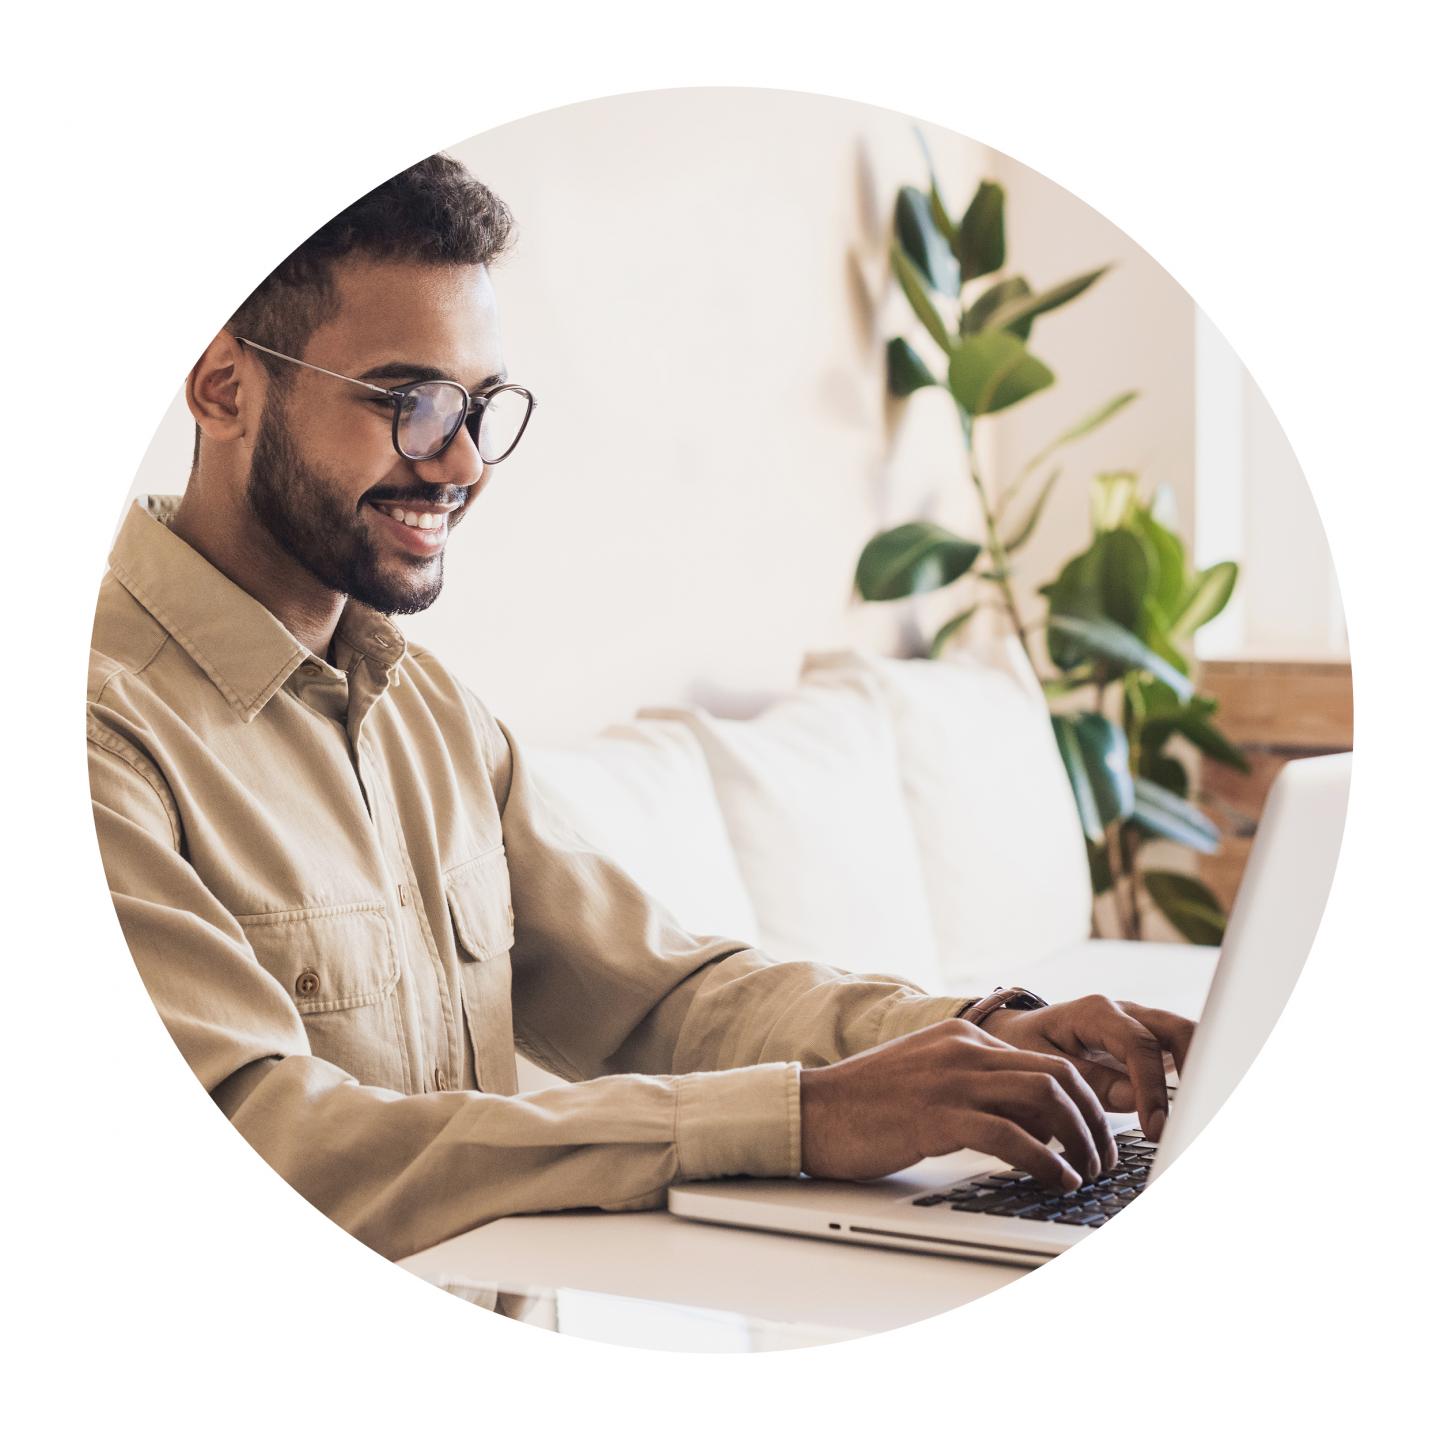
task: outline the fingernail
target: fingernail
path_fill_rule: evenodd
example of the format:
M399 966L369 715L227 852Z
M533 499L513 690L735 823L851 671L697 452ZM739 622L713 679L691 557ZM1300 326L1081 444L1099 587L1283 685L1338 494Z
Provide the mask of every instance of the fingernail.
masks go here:
M1164 1111L1157 1109L1151 1113L1147 1127L1153 1140L1157 1140L1161 1137L1166 1121L1166 1115Z

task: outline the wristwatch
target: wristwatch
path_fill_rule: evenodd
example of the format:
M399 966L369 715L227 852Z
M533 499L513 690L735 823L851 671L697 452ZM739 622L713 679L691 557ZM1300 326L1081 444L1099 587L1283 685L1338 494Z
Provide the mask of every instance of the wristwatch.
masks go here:
M1029 990L1021 987L999 987L987 996L971 1001L956 1017L981 1027L985 1020L998 1010L1007 1009L1031 1011L1047 1007L1047 1002Z

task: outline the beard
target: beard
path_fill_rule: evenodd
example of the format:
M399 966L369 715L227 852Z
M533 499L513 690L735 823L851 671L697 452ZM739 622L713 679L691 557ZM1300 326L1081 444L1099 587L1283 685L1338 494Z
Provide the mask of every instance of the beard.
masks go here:
M341 498L344 486L305 462L287 425L282 405L275 396L262 415L246 489L247 505L277 545L329 589L352 598L384 615L414 614L431 607L443 589L443 552L432 557L396 556L387 568L360 512Z

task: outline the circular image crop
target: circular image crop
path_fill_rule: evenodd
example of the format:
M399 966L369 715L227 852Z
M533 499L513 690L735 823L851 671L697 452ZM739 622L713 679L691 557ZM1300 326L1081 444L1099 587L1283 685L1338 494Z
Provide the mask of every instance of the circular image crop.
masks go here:
M765 1351L866 1335L951 1309L1053 1261L1139 1204L1236 1085L1274 1023L1310 947L1332 879L1348 794L1352 696L1342 608L1319 515L1277 421L1236 355L1162 266L1084 203L1011 157L907 115L782 90L700 89L622 95L541 114L415 159L280 257L195 357L128 496L97 602L87 707L90 774L101 855L126 943L170 1035L223 1116L298 1194L363 1244L481 1308L565 1333L660 1349Z

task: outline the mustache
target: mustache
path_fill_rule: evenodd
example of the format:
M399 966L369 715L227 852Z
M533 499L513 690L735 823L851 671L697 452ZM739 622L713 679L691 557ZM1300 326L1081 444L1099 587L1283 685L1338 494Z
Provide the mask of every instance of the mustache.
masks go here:
M366 495L361 503L366 504L379 503L401 505L411 503L423 505L442 505L463 507L469 497L470 491L466 489L458 489L444 493L437 492L433 488L424 492L404 494L372 492Z

